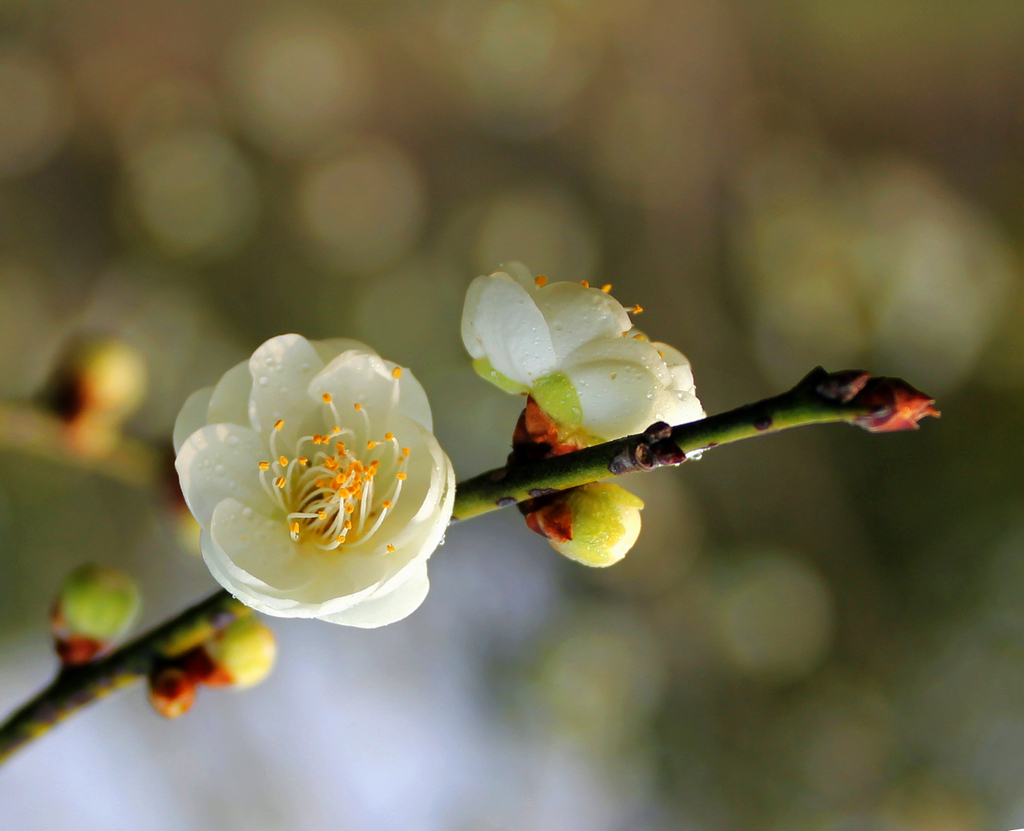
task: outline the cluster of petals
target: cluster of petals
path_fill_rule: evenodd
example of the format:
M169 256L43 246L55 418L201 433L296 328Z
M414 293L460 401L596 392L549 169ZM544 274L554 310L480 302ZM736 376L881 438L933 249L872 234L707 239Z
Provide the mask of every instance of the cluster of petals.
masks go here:
M595 289L585 283L549 282L542 276L534 277L523 264L512 261L489 275L476 278L468 289L462 321L462 337L480 375L508 392L528 393L576 444L588 444L641 432L654 422L663 421L675 425L697 420L706 415L696 395L690 363L678 350L664 343L652 342L634 329L628 310L610 295L610 286Z
M433 436L431 412L423 389L411 372L383 359L361 342L343 339L314 341L292 334L273 338L258 348L251 358L228 371L216 386L198 391L188 399L174 427L176 466L185 500L202 528L200 549L216 581L244 603L271 616L311 618L366 628L398 621L419 607L428 590L427 560L441 541L452 512L455 488L453 467Z

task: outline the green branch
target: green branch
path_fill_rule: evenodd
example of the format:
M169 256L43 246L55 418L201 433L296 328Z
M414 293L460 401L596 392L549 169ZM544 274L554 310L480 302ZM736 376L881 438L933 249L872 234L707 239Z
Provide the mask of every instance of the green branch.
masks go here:
M53 682L10 716L0 727L0 764L20 747L46 732L58 723L93 701L146 677L158 662L184 653L202 643L218 630L237 618L250 613L250 609L223 591L219 591L101 659L84 665L64 668Z
M664 424L654 425L645 432L542 461L489 471L458 484L452 520L461 520L557 491L625 473L676 464L714 447L799 426L835 422L851 422L875 432L913 428L922 416L939 414L931 408L932 400L897 379L875 378L858 371L829 373L818 367L787 393L699 421L672 428ZM148 675L161 660L181 654L249 610L225 591L220 591L95 663L63 670L54 682L0 725L0 761L88 703Z

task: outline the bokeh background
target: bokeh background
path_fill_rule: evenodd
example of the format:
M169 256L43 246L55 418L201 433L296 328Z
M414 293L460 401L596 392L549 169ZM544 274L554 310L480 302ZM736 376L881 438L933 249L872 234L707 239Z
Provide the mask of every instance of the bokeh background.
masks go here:
M85 559L125 567L142 582L149 624L213 589L188 527L160 484L120 473L118 460L72 434L44 447L15 415L23 405L45 408L54 374L84 338L113 338L133 350L121 381L142 396L124 434L164 449L180 402L275 333L358 337L415 371L430 395L439 437L463 478L503 462L520 402L474 377L457 330L466 284L511 257L554 279L611 282L620 300L645 306L641 327L691 356L702 401L714 413L783 390L816 364L902 375L937 397L944 416L915 434L872 436L847 427L820 427L717 450L700 461L626 482L647 501L641 542L621 565L601 572L563 561L510 510L452 529L431 563L432 593L412 619L376 632L275 620L282 655L273 678L250 692L205 691L185 719L160 721L137 688L97 705L14 757L0 773L0 827L13 831L235 829L791 831L976 831L1024 826L1024 281L1024 4L1011 0L941 3L924 0L394 0L385 3L210 0L0 0L0 557L0 706L10 709L52 673L45 614L62 575Z

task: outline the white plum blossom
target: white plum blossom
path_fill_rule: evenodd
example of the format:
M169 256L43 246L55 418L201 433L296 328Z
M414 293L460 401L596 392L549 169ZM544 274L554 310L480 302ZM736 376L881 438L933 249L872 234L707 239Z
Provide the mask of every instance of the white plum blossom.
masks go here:
M548 283L545 277L534 277L524 265L515 261L486 276L475 278L467 292L462 322L463 341L479 374L507 392L529 393L565 435L582 445L638 433L659 420L675 425L701 419L705 414L696 394L689 362L679 351L633 330L629 311L609 294L610 285L598 290L584 283L562 282Z
M227 372L216 386L195 392L185 403L174 428L176 466L185 500L201 527L201 552L216 581L245 604L272 616L314 618L368 629L404 619L420 605L428 591L427 560L442 538L453 509L455 486L453 467L432 434L432 418L425 392L411 372L383 359L362 343L343 339L312 341L291 333L268 340L248 359Z

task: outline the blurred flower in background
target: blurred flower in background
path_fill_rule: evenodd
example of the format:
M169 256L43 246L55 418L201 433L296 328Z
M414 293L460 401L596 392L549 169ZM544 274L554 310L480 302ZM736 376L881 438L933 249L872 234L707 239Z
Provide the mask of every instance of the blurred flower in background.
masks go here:
M555 279L614 285L617 298L645 304L644 327L694 359L711 414L780 391L817 363L900 375L941 398L944 419L915 435L873 437L835 427L762 440L621 483L644 501L644 529L629 557L609 569L580 569L503 512L452 528L431 564L431 592L414 620L372 633L274 620L280 664L265 684L238 696L204 696L173 726L154 718L138 690L100 704L17 756L0 775L0 828L117 827L127 815L138 829L587 829L967 831L1024 826L1020 741L1024 733L1023 533L1024 289L1020 267L1024 209L1024 7L1016 3L834 2L532 0L269 4L108 0L65 5L0 0L0 705L12 708L52 670L46 615L63 576L90 559L132 573L146 598L143 625L162 619L216 587L200 559L187 555L180 504L167 497L171 426L184 400L280 332L362 339L416 373L431 400L436 434L462 479L503 463L523 400L478 382L460 345L459 320L467 284L513 258ZM145 386L108 457L83 461L66 442L39 456L23 440L22 407L36 406L76 343L118 342L144 365ZM142 476L118 477L108 462L129 447L143 454Z

